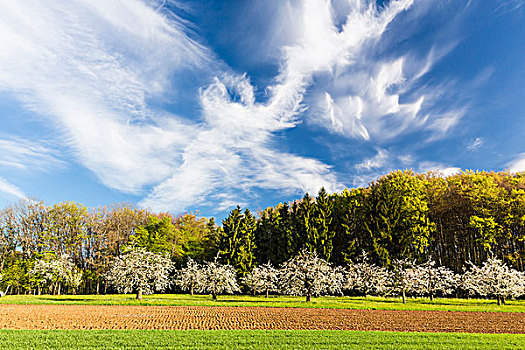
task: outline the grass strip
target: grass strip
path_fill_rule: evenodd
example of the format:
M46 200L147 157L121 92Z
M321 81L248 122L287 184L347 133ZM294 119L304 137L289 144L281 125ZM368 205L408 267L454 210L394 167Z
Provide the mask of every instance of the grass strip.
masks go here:
M284 296L271 296L267 299L262 296L232 295L220 296L218 301L212 301L210 296L205 295L169 294L145 295L143 301L136 301L133 295L69 295L57 296L43 295L39 296L25 295L11 295L0 298L0 304L40 304L51 305L55 304L82 305L145 305L168 306L227 306L258 307L285 307L318 308L353 309L376 310L410 310L433 311L468 311L491 312L525 312L525 300L509 300L506 305L498 306L494 300L474 299L436 298L433 302L427 298L407 298L407 304L403 304L400 298L362 297L323 297L313 298L312 302L306 303L302 297Z
M0 330L0 347L10 349L112 349L246 349L358 349L362 350L370 349L525 349L525 335L497 334L440 333L390 332L326 331L173 331L151 330L128 330L122 331L108 330L86 331L67 331L61 330L45 331L23 330Z

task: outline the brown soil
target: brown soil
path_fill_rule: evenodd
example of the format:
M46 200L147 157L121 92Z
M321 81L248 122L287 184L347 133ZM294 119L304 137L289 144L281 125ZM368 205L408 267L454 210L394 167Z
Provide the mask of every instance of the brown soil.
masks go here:
M235 307L164 306L98 306L88 305L84 306L70 305L0 305L0 328L21 329L170 329L174 330L197 329L295 329L318 330L377 330L400 331L453 332L491 333L518 333L525 334L525 313L463 312L431 311L350 310L334 309Z

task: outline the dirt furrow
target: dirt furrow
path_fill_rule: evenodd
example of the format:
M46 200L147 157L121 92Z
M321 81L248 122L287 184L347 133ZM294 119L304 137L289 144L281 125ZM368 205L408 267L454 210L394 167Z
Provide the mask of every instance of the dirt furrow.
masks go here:
M370 330L405 331L450 332L495 333L516 333L525 334L525 313L467 312L425 311L361 310L292 308L233 307L165 306L99 306L87 305L83 306L71 305L0 305L0 327L14 329L171 329L176 330L195 329L287 329L326 330Z

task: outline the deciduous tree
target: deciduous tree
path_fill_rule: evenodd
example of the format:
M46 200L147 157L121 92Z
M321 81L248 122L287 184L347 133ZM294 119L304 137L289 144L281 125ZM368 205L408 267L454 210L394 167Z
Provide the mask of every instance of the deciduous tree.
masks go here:
M136 292L136 300L142 300L142 294L151 294L155 291L163 291L171 285L169 275L173 268L173 264L168 257L150 252L142 248L131 248L121 256L115 258L109 270L106 275L107 281L121 293L129 293Z
M303 248L296 257L292 258L284 263L281 268L281 282L284 292L288 294L305 296L307 302L311 301L312 295L319 295L329 293L340 293L342 287L344 276L343 272L341 268L334 268L327 262L323 259L319 258L316 252L311 252Z
M254 293L259 292L264 292L267 299L270 292L274 292L279 291L278 285L279 277L279 271L269 263L255 267L252 272L248 272L243 281Z
M211 294L213 300L217 300L217 296L223 293L232 294L235 292L239 292L240 290L236 277L236 272L233 266L219 263L217 257L215 260L204 264L202 270L202 282L197 287L197 292L207 293Z

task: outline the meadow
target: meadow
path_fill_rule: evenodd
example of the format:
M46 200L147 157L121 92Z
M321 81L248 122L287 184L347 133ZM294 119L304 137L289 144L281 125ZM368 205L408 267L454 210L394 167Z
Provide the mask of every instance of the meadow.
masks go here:
M1 348L34 349L80 348L85 349L168 349L360 349L498 349L525 349L525 335L495 334L386 332L324 331L250 331L243 330L219 331L172 331L150 330L129 330L67 331L61 330L43 331L21 330L0 330L0 344Z
M316 308L352 309L375 310L409 310L432 311L466 311L489 312L525 312L525 300L508 300L505 305L498 306L495 300L486 299L437 298L432 301L428 298L408 298L407 303L403 304L401 298L390 298L370 296L366 297L336 297L330 296L314 297L311 302L305 302L303 297L270 295L267 299L261 295L254 296L248 295L225 295L219 296L217 301L213 301L209 295L169 294L162 294L144 295L142 302L137 300L134 295L118 294L106 295L10 295L0 298L0 304L7 304L84 305L140 305L163 306L228 306L251 307L285 307Z

